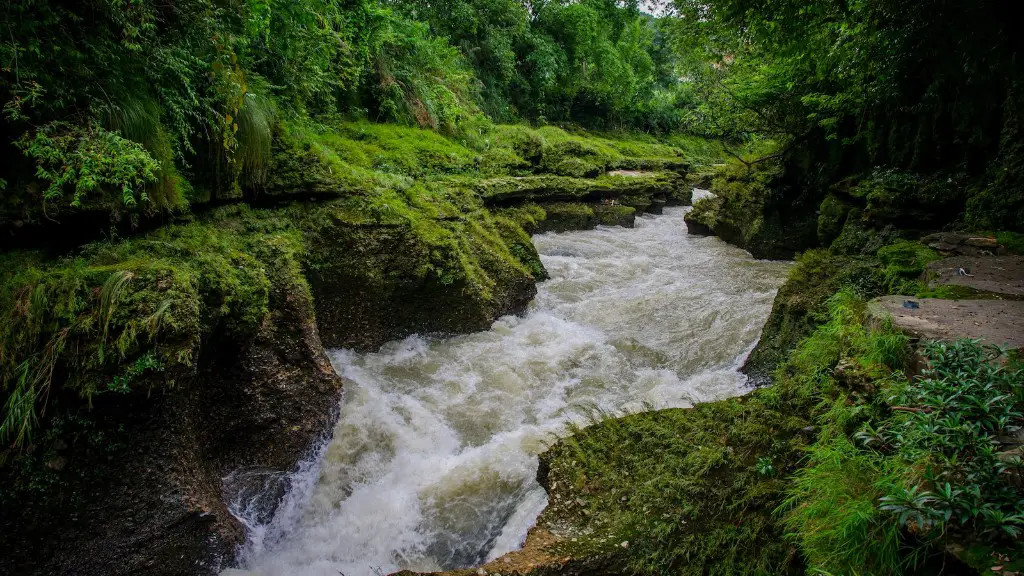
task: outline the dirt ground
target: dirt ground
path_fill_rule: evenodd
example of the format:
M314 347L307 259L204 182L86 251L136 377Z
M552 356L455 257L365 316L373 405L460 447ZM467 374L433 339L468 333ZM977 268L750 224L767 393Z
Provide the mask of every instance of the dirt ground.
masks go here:
M963 338L979 339L994 345L1006 345L1017 349L1024 348L1024 301L984 300L949 300L925 298L921 299L905 296L893 295L873 300L869 308L873 317L884 318L890 314L895 325L909 334L923 339L938 340L953 340ZM920 308L908 308L903 306L906 301L916 302Z
M1014 295L1024 295L1024 256L955 256L932 262L927 268L931 278L929 283L932 287L945 284L950 284L968 287L983 291ZM961 268L966 275L958 274Z

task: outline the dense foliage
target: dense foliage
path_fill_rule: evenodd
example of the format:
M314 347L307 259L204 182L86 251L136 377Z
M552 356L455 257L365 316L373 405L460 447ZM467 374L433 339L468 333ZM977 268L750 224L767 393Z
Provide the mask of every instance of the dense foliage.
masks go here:
M572 122L596 126L667 130L675 127L673 60L658 21L639 12L635 2L600 0L539 2L464 0L425 3L384 0L187 0L173 3L42 0L9 4L0 14L4 34L0 44L0 99L3 103L0 139L11 162L1 171L4 225L58 217L62 209L141 214L184 209L190 202L239 197L264 184L276 127L285 119L331 123L340 118L362 118L421 126L456 136L478 148L486 144L492 119Z
M940 198L932 225L942 225L958 218L967 225L997 229L1019 227L1024 203L1020 189L1022 100L1021 44L1008 3L995 0L985 2L818 0L809 1L723 0L712 2L677 0L672 5L678 18L669 19L680 52L702 100L689 117L692 127L709 134L741 136L754 132L775 137L786 157L787 179L805 188L817 189L819 202L831 185L880 173L896 176L894 193L909 203L922 204ZM928 186L932 178L953 184L944 192Z

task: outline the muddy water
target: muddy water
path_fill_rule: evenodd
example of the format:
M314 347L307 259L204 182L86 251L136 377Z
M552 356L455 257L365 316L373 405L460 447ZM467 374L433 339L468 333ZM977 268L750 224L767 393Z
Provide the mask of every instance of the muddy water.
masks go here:
M551 278L539 286L539 294L525 317L503 317L487 332L446 339L411 337L369 355L340 350L332 352L334 366L347 380L341 415L332 440L293 479L284 505L271 521L250 520L250 543L243 556L244 573L267 575L367 576L405 568L431 570L470 566L516 548L547 501L536 481L537 456L567 422L595 411L618 412L689 405L744 393L746 381L736 369L755 342L789 264L759 261L715 238L687 237L680 207L661 216L640 218L636 229L611 228L534 237Z

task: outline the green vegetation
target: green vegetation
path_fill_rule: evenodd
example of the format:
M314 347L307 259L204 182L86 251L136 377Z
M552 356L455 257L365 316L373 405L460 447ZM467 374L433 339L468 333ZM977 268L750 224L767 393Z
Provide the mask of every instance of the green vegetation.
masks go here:
M921 378L910 380L903 374L911 358L908 338L886 326L865 328L865 302L849 285L828 298L820 325L797 344L775 373L775 384L738 399L618 418L598 418L592 426L576 430L544 455L552 504L542 515L541 524L566 527L585 536L559 545L558 552L579 555L613 554L639 573L726 574L930 574L944 563L945 545L952 540L965 546L961 558L986 571L1000 555L1016 558L1021 519L1016 486L1018 440L1009 431L1019 426L1024 367L997 361L1002 352L969 341L931 345L923 351L928 364Z
M1008 3L799 0L674 0L659 3L662 16L645 15L638 0L254 0L146 2L40 0L11 3L0 15L0 135L7 150L0 176L0 231L11 250L0 253L0 458L20 457L40 436L56 442L67 421L86 429L90 403L120 397L147 398L204 375L203 363L222 343L243 344L266 332L283 302L303 302L320 320L313 341L366 349L415 331L449 333L485 328L496 315L523 309L546 272L528 234L631 224L638 213L692 200L690 182L709 183L713 195L686 215L691 232L713 233L761 258L798 258L746 369L763 388L742 399L602 421L560 442L546 456L553 499L545 518L587 528L566 552L615 556L637 572L696 574L925 574L950 553L983 570L995 553L1020 564L1021 373L1012 360L968 342L924 347L927 366L916 379L908 341L885 325L865 328L864 301L887 292L944 298L997 297L952 285L928 289L927 267L940 253L915 240L936 229L990 230L1009 253L1024 252L1024 75Z
M696 224L698 228L712 233L751 252L755 257L775 259L789 258L805 247L815 245L819 226L815 212L818 206L803 199L796 201L784 198L779 193L782 166L776 162L769 161L752 168L735 159L716 173L711 186L714 196L700 200L686 217L687 222Z
M940 258L938 252L917 242L901 241L881 248L877 251L877 256L883 267L882 272L888 292L895 294L913 294L923 289L925 284L921 281L927 264Z
M10 254L4 264L3 315L0 332L4 352L0 361L5 387L3 418L0 429L4 442L17 447L28 441L48 401L57 401L65 391L89 399L98 394L171 386L194 366L203 339L219 328L232 337L243 338L257 329L267 312L271 284L284 281L271 276L277 259L297 257L297 238L293 233L255 237L200 224L166 228L151 235L129 241L94 243L80 256L45 263L31 254Z
M515 0L457 0L424 6L421 2L303 0L296 2L245 0L223 4L202 0L165 4L44 1L18 5L0 15L5 31L0 44L0 98L3 102L2 132L11 160L0 174L3 184L2 222L9 227L84 212L153 216L183 210L191 203L258 196L280 168L271 160L274 149L329 148L351 166L416 177L435 172L459 173L478 167L493 175L542 170L569 176L594 176L613 166L666 168L664 160L679 153L652 140L583 138L556 128L495 127L493 121L567 122L598 128L665 132L680 125L675 106L681 87L661 21L639 12L636 2L549 2L528 6ZM461 142L371 123L366 120L431 129Z

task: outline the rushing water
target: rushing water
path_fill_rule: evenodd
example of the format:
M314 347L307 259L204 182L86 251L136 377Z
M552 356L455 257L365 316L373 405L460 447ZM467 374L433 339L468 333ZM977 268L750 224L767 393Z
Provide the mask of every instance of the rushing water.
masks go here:
M682 218L685 209L677 208L657 217L639 218L636 229L611 228L534 237L550 275L525 317L502 317L486 332L445 339L410 337L367 355L339 349L331 354L335 368L346 378L346 392L333 438L293 479L285 503L271 522L250 519L250 546L243 556L246 573L270 576L368 576L402 569L433 570L468 566L517 548L547 501L536 481L537 456L567 422L595 410L618 412L689 405L744 393L745 381L737 368L758 337L788 264L753 260L748 254L717 239L687 236Z

